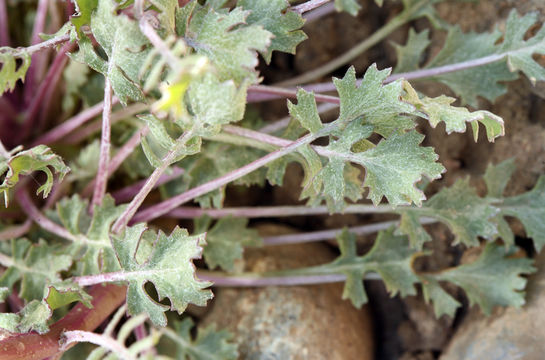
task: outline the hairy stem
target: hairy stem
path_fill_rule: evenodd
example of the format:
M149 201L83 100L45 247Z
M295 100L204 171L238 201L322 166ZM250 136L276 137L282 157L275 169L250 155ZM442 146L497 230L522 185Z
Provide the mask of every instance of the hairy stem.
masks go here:
M22 224L21 225L17 225L5 228L4 230L0 231L0 241L3 241L21 237L29 231L32 225L32 221L29 219Z
M254 85L249 87L248 92L247 101L248 103L259 102L281 98L288 98L297 99L297 89L288 89L280 87L271 86L265 85ZM336 104L340 104L340 99L337 97L326 95L319 94L315 94L315 100L318 102L322 102Z
M144 209L135 216L134 222L147 221L154 219L163 215L181 205L202 195L226 185L231 182L244 176L275 160L280 158L297 150L300 146L309 144L317 138L322 136L318 133L316 134L309 134L302 137L295 141L291 142L285 146L258 159L238 169L232 171L220 177L196 187L162 202ZM334 124L328 124L322 130L329 131Z
M287 127L292 119L290 115L283 118L265 126L259 129L259 132L269 134L279 131ZM318 113L321 114L327 113L331 110L340 108L337 104L325 103L317 106Z
M101 121L97 121L90 124L76 131L68 137L62 141L69 144L77 144L97 132L101 131ZM116 123L122 120L135 115L144 111L148 109L148 105L140 103L136 103L128 106L117 111L112 113L111 122L112 126ZM114 98L117 103L117 99L114 96Z
M95 344L107 349L122 359L133 360L137 359L121 344L112 338L108 336L104 335L100 335L92 332L79 330L74 330L72 331L67 331L63 332L61 340L63 351L67 348L72 344L82 342L87 342Z
M110 177L114 173L129 156L134 152L135 148L139 146L142 137L148 133L149 129L146 125L144 127L135 133L117 152L112 158L108 165L107 172ZM96 177L86 186L82 192L82 195L85 197L89 196L94 186L96 186Z
M67 230L63 227L53 222L43 215L34 204L28 194L24 186L17 191L16 201L17 200L22 209L27 215L31 219L39 226L48 231L61 237L74 242L81 240L78 237L72 234Z
M206 215L212 218L235 217L257 218L270 217L284 217L301 216L324 215L330 214L326 206L313 207L299 206L265 206L263 207L241 207L237 208L205 209L194 207L179 207L168 212L166 216L183 219L191 219ZM343 214L363 214L386 213L390 213L394 212L394 208L388 205L370 205L356 204L354 205L349 205L344 209Z
M111 131L111 120L112 98L112 89L109 77L105 77L104 106L102 120L102 132L100 148L100 155L97 174L95 181L94 191L91 206L91 210L94 206L98 206L100 205L105 194L109 175L108 167L109 167L111 143L110 141ZM114 62L110 62L109 67L112 63Z
M0 47L3 46L9 46L10 44L9 28L7 8L6 0L0 0Z
M116 191L112 195L113 197L118 203L127 201L134 197L141 189L144 185L147 180L148 179L144 179L131 185ZM181 176L184 172L184 170L175 166L172 170L172 174L163 174L159 179L155 185L157 187L162 185Z
M55 356L67 349L61 349L60 340L63 332L77 330L92 331L96 328L118 308L125 300L126 288L114 285L105 285L100 284L91 288L88 292L92 297L92 308L88 308L80 303L73 308L61 319L52 325L48 333L41 335L34 332L23 334L19 334L3 338L0 342L0 349L2 349L2 360L38 360Z
M28 47L19 47L12 50L10 48L10 54L16 57L21 56L25 54L31 55L37 52L39 52L50 48L66 42L70 40L69 33L64 35L58 36L42 42L36 44Z
M306 2L292 7L291 10L300 14L307 12L322 6L323 5L331 1L332 0L310 0Z
M161 166L155 169L144 185L113 225L112 230L115 233L120 233L133 217L147 196L153 189L155 185L161 176L171 164L179 155L179 152L184 148L186 144L193 136L194 131L188 130L177 139L175 147L168 152L161 161Z

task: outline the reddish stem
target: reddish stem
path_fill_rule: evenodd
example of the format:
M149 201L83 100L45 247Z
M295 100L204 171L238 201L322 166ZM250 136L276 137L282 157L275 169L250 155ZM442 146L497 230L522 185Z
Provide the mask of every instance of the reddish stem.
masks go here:
M307 12L320 7L325 4L331 1L332 0L310 0L306 2L292 7L291 10L300 14Z
M247 102L249 103L266 101L281 98L287 98L296 99L297 89L295 88L285 88L273 86L263 85L252 85L248 90ZM338 97L326 95L319 94L315 94L315 100L318 102L322 102L336 104L340 104L340 100Z
M9 26L7 12L7 7L6 0L0 0L0 46L10 46Z
M135 196L146 183L147 179L144 179L131 185L121 189L111 194L116 201L116 203L120 203L125 202L129 200ZM163 174L159 179L155 186L157 187L173 180L179 177L183 174L184 170L175 166L172 170L172 174Z
M19 334L5 338L0 341L0 349L2 349L2 354L1 358L4 360L37 360L57 355L61 352L60 347L60 341L62 333L75 330L92 331L96 328L114 311L125 301L126 289L127 288L115 285L96 285L89 290L89 294L93 297L92 304L92 308L90 309L79 303L65 316L51 326L48 333L41 335L35 333Z
M24 100L25 104L30 104L34 97L34 92L36 88L36 84L38 83L45 68L45 59L46 53L40 53L32 56L30 68L28 69L26 79L26 85L24 91ZM44 32L48 7L48 0L39 0L38 3L31 40L31 45L35 45L41 42L39 34Z

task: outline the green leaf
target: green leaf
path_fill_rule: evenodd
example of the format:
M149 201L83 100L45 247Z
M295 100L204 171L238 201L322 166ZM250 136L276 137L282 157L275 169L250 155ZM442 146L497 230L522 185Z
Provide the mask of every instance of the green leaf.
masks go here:
M31 56L25 52L23 52L17 56L13 56L11 53L14 49L6 47L0 47L0 96L6 91L13 91L18 80L24 81L25 76L31 62ZM21 62L18 64L18 60Z
M303 89L299 89L297 93L297 106L288 100L287 105L291 117L296 120L306 129L312 133L318 132L323 126L318 112L313 92L308 92Z
M90 25L92 12L95 10L98 5L99 0L75 0L76 9L77 13L71 17L71 21L75 26L77 31L80 32L83 25Z
M176 345L176 359L181 360L187 359L196 360L234 360L239 357L238 348L238 344L229 342L234 336L226 330L217 331L214 324L207 327L198 329L196 340L192 340L191 331L194 324L190 318L186 318L180 322L176 322L174 325L176 332L168 330L166 335L174 341Z
M403 134L394 134L390 138L383 140L374 148L361 153L351 155L353 161L364 166L366 170L364 185L369 187L369 198L377 205L384 195L390 204L396 206L413 202L419 206L425 198L425 194L414 185L421 180L423 175L431 179L438 179L445 170L442 165L436 162L438 157L432 149L419 146L424 137L415 131Z
M300 30L305 22L301 15L288 9L289 3L285 0L238 0L237 5L251 12L245 22L250 25L259 25L274 35L270 44L265 51L260 52L268 64L270 64L272 52L276 50L293 54L295 54L296 46L307 38L304 32Z
M342 11L347 12L352 16L356 16L359 11L361 7L358 2L358 0L335 0L334 5L335 3L335 9L340 12ZM374 0L378 3L376 4L382 5L382 0Z
M52 152L50 148L44 145L39 145L29 149L11 154L10 158L4 160L0 159L0 175L6 174L4 180L0 186L0 193L3 193L5 198L5 206L8 207L8 198L9 200L8 190L17 184L21 175L28 175L35 171L41 171L45 173L47 177L46 182L37 189L37 194L43 193L44 198L48 196L52 188L54 180L51 168L57 173L60 182L70 170L64 163L60 157Z
M522 71L532 82L545 79L545 69L534 60L532 56L545 54L545 28L541 28L538 32L526 39L524 35L537 23L538 13L529 13L519 18L515 9L510 12L504 30L497 29L489 33L463 33L457 25L449 27L448 34L443 47L435 57L422 68L427 69L474 60L486 59L490 55L496 60L480 66L434 76L429 78L443 83L451 88L461 99L463 103L478 107L477 97L481 96L491 102L507 91L504 82L518 79L517 71ZM425 49L426 39L413 37L403 50L403 54L411 52L410 58L421 57ZM417 65L414 61L410 65Z
M50 330L47 324L52 315L52 311L44 301L33 300L26 305L18 314L10 313L0 313L0 328L15 333L27 333L31 331L35 331L40 334L44 334Z
M496 165L489 164L483 177L487 187L488 192L487 195L488 197L497 198L502 198L505 189L512 175L516 168L514 157Z
M60 221L69 231L75 235L82 235L79 242L74 244L75 247L81 249L83 253L77 262L78 269L78 273L82 275L88 275L97 274L103 272L111 272L119 269L119 265L111 246L109 234L110 228L113 223L123 211L126 206L115 206L115 202L109 194L105 196L101 205L94 208L92 219L87 215L88 201L81 199L77 194L69 198L64 198L57 203L57 211Z
M455 236L454 244L460 243L470 246L479 246L479 236L492 241L498 230L491 220L499 213L499 209L489 204L487 200L479 197L473 188L469 186L469 180L458 180L452 187L444 188L426 202L422 208L413 208L401 209L397 210L402 216L402 223L401 232L410 236L412 245L420 249L422 244L430 239L417 220L421 217L432 217L446 224Z
M541 176L535 186L532 190L521 195L505 198L501 206L501 215L506 216L512 216L518 218L524 226L528 237L533 239L536 250L540 251L545 244L545 176Z
M393 44L397 57L397 63L394 72L399 73L412 71L418 69L423 57L424 52L431 42L428 38L429 30L426 29L417 34L414 29L410 27L407 42L404 46L397 44Z
M339 123L347 123L354 120L359 117L363 117L363 125L369 124L374 126L374 131L383 136L387 137L394 133L415 128L415 123L413 119L407 116L400 116L400 114L411 113L415 109L409 104L401 100L402 90L402 81L395 81L383 86L383 83L390 73L390 69L383 70L379 71L374 63L372 66L368 68L359 87L356 86L355 68L350 67L342 79L333 79L335 85L339 94L340 100L340 112Z
M245 165L263 156L266 152L248 147L228 145L216 142L210 142L203 146L200 153L183 159L178 165L186 170L182 176L183 181L169 183L163 187L163 196L167 198L178 194L189 189L207 182ZM219 189L199 197L196 199L202 207L214 207L221 208L225 197L225 186ZM265 169L260 169L249 174L241 178L234 182L235 185L264 185Z
M461 304L442 288L438 281L436 281L432 276L421 276L423 295L426 303L432 302L434 309L435 316L438 318L445 314L453 318L457 309Z
M72 260L71 256L63 254L58 247L49 246L43 240L38 244L31 244L27 239L19 239L11 241L12 249L12 253L11 257L7 257L6 262L2 264L8 268L4 272L0 278L0 286L7 287L11 289L16 282L21 280L19 295L22 299L29 301L42 298L45 286L61 280L60 272L67 270L72 265Z
M231 81L222 82L214 75L208 72L201 80L193 81L187 93L187 99L193 119L196 123L210 125L210 126L227 124L231 122L237 122L243 118L246 104L246 91L249 84L245 81L238 87Z
M451 105L456 99L444 95L434 98L425 97L420 98L417 93L408 82L404 82L404 88L406 92L403 99L414 106L421 117L426 118L434 129L439 122L444 122L446 127L447 134L454 132L462 133L466 131L466 123L468 122L475 126L477 126L477 131L475 135L475 141L478 140L478 125L474 125L477 122L482 122L485 126L487 133L488 140L492 142L498 137L505 135L504 123L502 118L490 112L482 110L471 112L467 109L463 107L455 107Z
M184 311L189 303L204 306L208 300L212 298L212 292L204 289L212 284L196 279L195 270L192 260L200 257L202 250L200 246L204 241L204 236L189 236L187 231L176 227L169 237L161 231L156 236L156 241L153 251L147 260L141 263L136 260L138 247L146 229L146 224L139 224L126 229L123 236L113 236L112 243L122 269L121 273L123 279L129 282L127 294L128 314L147 313L154 324L160 326L166 326L167 321L164 312L168 309L175 310L180 313ZM168 296L171 307L155 302L145 290L144 285L150 281L155 287L160 300Z
M55 283L47 287L44 296L44 300L52 311L56 309L74 302L80 302L89 308L93 308L91 303L92 297L82 288L78 285L68 280Z
M107 60L102 59L95 51L89 38L82 34L79 43L79 51L72 57L77 61L88 64L91 68L109 78L116 95L125 106L129 100L143 101L143 94L139 82L139 73L149 51L146 46L148 42L146 37L140 31L137 22L122 14L116 15L117 4L111 0L98 1L98 5L91 17L91 30L95 39L107 55Z
M471 305L478 304L484 313L489 315L494 306L506 306L521 307L525 303L523 290L528 280L520 275L536 272L531 259L506 257L505 248L493 243L487 244L479 258L474 262L443 271L432 276L439 281L448 281L455 284L463 289L467 295Z
M211 219L206 217L195 220L195 233L199 233L206 232L206 244L203 250L203 255L206 262L211 269L218 267L228 271L233 271L236 260L242 259L243 248L247 246L261 246L262 240L255 229L248 229L248 220L244 218L233 218L229 217L219 219L209 230Z
M325 268L334 272L346 274L347 278L342 299L349 298L356 307L360 307L368 301L363 286L363 279L366 273L374 272L379 273L392 297L398 293L404 296L417 294L414 285L418 280L412 269L412 262L416 252L410 248L407 236L394 236L394 227L388 230L380 232L371 250L363 256L357 256L356 249L355 236L344 229L338 239L341 255L332 263L317 268Z
M69 180L81 180L90 180L95 177L98 170L98 166L100 153L100 141L96 139L81 149L78 154L76 158L70 163L70 167L72 170L69 176Z
M246 78L253 82L257 82L257 74L254 68L258 65L257 52L265 52L270 45L273 35L258 25L245 25L246 20L250 13L239 7L234 9L228 13L218 12L205 6L194 11L189 21L185 36L187 43L199 54L207 56L216 68L221 81L233 79L239 85Z

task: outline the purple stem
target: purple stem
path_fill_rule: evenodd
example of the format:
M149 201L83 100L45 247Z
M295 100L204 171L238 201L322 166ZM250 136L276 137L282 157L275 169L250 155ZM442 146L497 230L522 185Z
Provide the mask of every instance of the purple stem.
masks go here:
M7 7L6 0L0 0L0 47L3 46L9 46L10 44L9 28Z
M26 54L32 55L33 54L50 48L66 42L70 40L70 34L65 34L36 44L28 47L20 47L15 49L15 51L11 52L12 55L17 57Z
M310 242L323 241L336 238L344 229L340 228L338 229L334 229L303 233L282 235L266 237L263 240L265 245L269 246L304 243ZM399 221L386 221L378 223L351 227L347 229L352 233L359 235L367 235L391 228L389 227L399 225ZM436 223L437 220L430 218L421 218L420 222L422 225Z
M284 276L261 276L252 274L235 276L231 276L216 272L198 271L197 276L199 279L213 282L213 286L222 287L253 287L276 286L287 286L308 285L341 282L346 281L346 276L342 274L308 275Z
M268 207L245 207L233 208L211 209L204 209L196 207L179 207L168 212L165 216L182 219L193 219L201 216L206 215L212 218L235 217L255 218L272 217L312 216L313 215L326 215L330 213L326 206L313 207L299 206L272 206ZM394 212L393 207L386 205L370 205L357 204L353 205L349 205L344 209L343 214L365 214L388 213Z
M320 135L308 134L284 147L268 154L263 157L252 162L238 169L232 171L220 177L189 190L143 210L134 216L133 223L140 222L145 222L161 216L181 205L202 195L228 184L228 183L248 174L273 161L294 151L300 146L308 144Z
M296 99L297 89L295 88L285 88L273 86L263 85L253 85L249 87L248 92L247 101L248 103L259 102L281 98L289 98ZM336 104L340 104L340 100L338 97L326 95L319 94L315 94L315 98L317 102L323 102Z
M34 94L31 102L24 122L25 126L22 135L23 139L34 129L35 123L40 109L43 103L43 100L46 95L56 84L68 59L66 53L72 48L73 44L69 43L63 46L56 56L45 78L40 85L36 94ZM24 88L28 88L28 83Z
M292 7L291 6L291 10L300 14L307 12L320 7L325 4L331 1L332 0L310 0L306 2Z
M24 101L26 105L30 104L34 96L34 92L44 70L45 62L45 53L41 54L36 54L32 56L30 68L28 69L26 77L26 85L24 91ZM39 34L44 32L45 25L48 8L48 0L39 0L34 23L31 40L31 45L35 45L41 42Z
M107 173L110 175L114 173L129 156L133 153L135 148L140 144L142 136L145 136L149 130L147 126L145 126L134 134L118 151L108 164ZM84 189L81 194L85 197L89 196L94 186L96 186L96 180L98 177L97 173L97 177L90 182Z
M116 201L116 203L120 203L128 201L136 195L144 185L147 180L148 179L144 179L140 181L117 191L111 194ZM183 169L176 167L172 168L172 174L164 174L160 177L155 186L156 187L160 186L175 179L179 177L184 173Z
M110 138L111 136L111 121L112 99L112 89L109 77L105 77L104 104L102 120L102 132L100 148L100 154L97 174L95 180L94 192L91 204L91 209L96 206L100 206L106 191L107 183L109 175L110 150L111 146Z
M194 136L193 130L188 130L181 135L176 141L175 145L161 160L161 166L155 169L139 192L132 200L120 216L112 226L112 233L120 233L133 217L149 193L150 193L161 176L174 161L178 157L180 152L188 141Z
M85 123L90 120L97 116L102 112L104 104L105 103L101 102L79 113L73 117L65 121L58 126L52 129L37 139L32 143L32 147L40 144L49 144L61 139L71 132ZM118 101L116 97L113 101L113 103L117 103Z
M260 134L261 133L271 134L287 127L291 120L291 116L287 116L283 118L265 126L259 129ZM338 109L339 106L337 104L325 103L317 106L318 112L320 114L325 113L329 111L334 109Z
M22 209L27 215L31 219L39 226L48 231L61 237L74 242L80 240L63 227L53 222L43 215L34 204L30 198L25 188L21 187L17 192L16 200L17 200Z
M10 240L11 239L18 238L26 234L30 229L32 225L32 221L29 219L22 224L9 227L0 232L0 241Z
M101 121L90 123L90 124L74 132L70 137L63 140L63 142L70 144L76 144L82 141L97 132L101 130ZM136 103L128 106L119 110L112 114L111 121L112 125L130 116L132 116L145 110L148 108L148 105L140 103ZM114 96L114 98L117 103L117 100Z
M303 18L306 20L305 25L307 25L327 15L332 13L336 10L334 4L335 3L328 3L303 15Z

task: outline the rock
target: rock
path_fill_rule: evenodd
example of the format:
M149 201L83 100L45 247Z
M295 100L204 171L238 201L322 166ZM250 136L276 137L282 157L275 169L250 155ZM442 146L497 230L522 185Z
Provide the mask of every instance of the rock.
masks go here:
M244 359L373 359L372 323L367 307L360 310L353 307L351 303L341 299L342 284L329 284L327 285L255 288L249 289L216 289L212 308L199 326L206 326L214 322L221 328L226 328L235 334L235 338L239 345L240 357ZM318 243L311 244L269 247L245 252L246 271L267 271L316 265L332 261L335 256L327 245ZM278 234L287 232L278 230L278 226L269 227L263 235Z
M488 318L476 311L471 312L464 320L440 359L445 360L471 360L475 359L500 360L520 359L529 360L541 360L545 351L545 329L543 325L545 321L545 252L543 252L537 260L538 272L531 277L527 289L527 303L522 309L508 308L498 309Z

